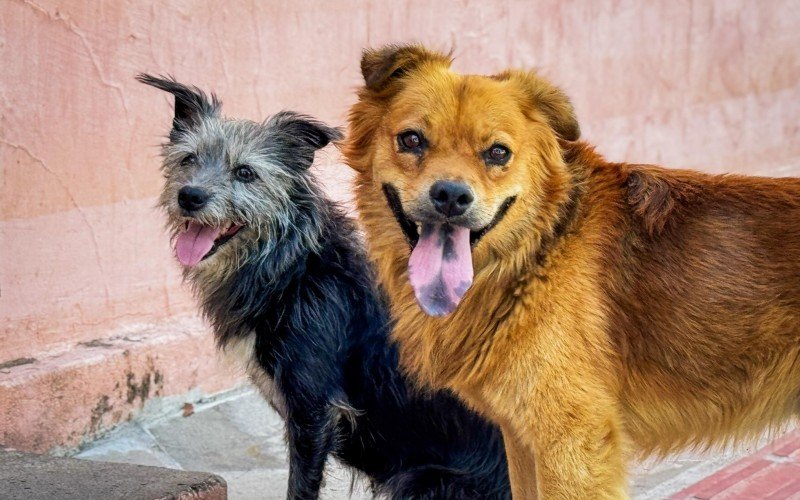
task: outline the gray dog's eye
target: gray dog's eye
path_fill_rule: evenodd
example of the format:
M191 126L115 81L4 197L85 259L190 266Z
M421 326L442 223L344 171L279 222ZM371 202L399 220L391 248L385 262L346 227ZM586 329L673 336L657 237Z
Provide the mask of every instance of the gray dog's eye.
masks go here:
M196 164L197 159L195 154L190 154L186 156L181 160L181 165L183 166L187 166Z
M250 166L246 165L240 165L235 169L234 174L237 180L244 182L250 182L256 179L256 174Z

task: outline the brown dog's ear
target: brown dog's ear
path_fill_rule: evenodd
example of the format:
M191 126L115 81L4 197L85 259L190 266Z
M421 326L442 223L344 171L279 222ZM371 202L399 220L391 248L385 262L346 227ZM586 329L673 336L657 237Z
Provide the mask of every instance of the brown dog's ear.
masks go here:
M441 63L448 68L452 62L451 56L431 51L420 45L388 45L379 49L367 49L363 52L361 62L361 69L367 89L378 92L383 90L405 74L428 62Z
M496 77L501 80L515 80L519 82L527 96L532 107L546 117L550 126L560 138L570 141L577 141L580 137L580 129L574 109L569 99L563 91L540 77L533 72L514 70L509 70Z

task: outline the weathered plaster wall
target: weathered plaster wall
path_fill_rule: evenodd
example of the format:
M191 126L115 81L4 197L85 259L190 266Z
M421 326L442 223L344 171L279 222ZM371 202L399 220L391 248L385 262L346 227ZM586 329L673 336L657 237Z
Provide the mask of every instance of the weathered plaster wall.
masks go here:
M194 314L195 306L182 286L153 200L160 187L158 148L172 115L168 96L133 81L136 72L172 73L181 80L218 92L228 114L256 119L286 108L313 114L334 124L342 124L360 79L358 64L361 48L390 42L421 41L445 50L455 48L457 70L490 73L509 66L537 67L565 88L574 100L585 136L611 159L661 163L716 172L731 171L775 175L800 174L800 29L800 1L786 0L528 1L505 0L299 1L138 1L82 2L3 0L0 4L0 328L0 362L60 355L92 340ZM340 199L347 199L350 175L330 149L319 161L332 192ZM5 367L0 376L13 377L15 368ZM203 381L186 378L185 386Z

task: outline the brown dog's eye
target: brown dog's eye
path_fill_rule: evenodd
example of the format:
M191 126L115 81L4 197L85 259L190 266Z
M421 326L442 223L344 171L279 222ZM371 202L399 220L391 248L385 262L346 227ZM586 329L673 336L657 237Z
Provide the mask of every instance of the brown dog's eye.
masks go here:
M425 139L419 132L413 131L407 131L399 134L397 137L398 144L401 151L406 152L411 152L416 154L420 154L426 145Z
M487 164L503 166L507 163L511 155L510 150L504 146L499 144L495 144L483 153L484 160Z

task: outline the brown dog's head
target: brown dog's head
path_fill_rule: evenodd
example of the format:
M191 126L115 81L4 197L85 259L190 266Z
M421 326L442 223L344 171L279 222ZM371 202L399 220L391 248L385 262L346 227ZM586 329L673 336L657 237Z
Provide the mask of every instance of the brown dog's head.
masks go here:
M396 221L394 232L403 234L410 244L409 277L419 303L428 314L439 316L451 313L473 281L473 251L497 255L519 243L519 236L526 232L522 224L531 224L553 191L551 178L564 175L558 139L573 141L579 137L579 128L570 102L561 91L530 72L508 71L492 76L464 75L450 71L451 57L416 46L390 46L382 49L365 51L361 63L365 84L350 115L350 137L344 149L349 164L359 172L359 185L381 192ZM366 201L358 199L363 214ZM370 234L372 238L389 236Z

